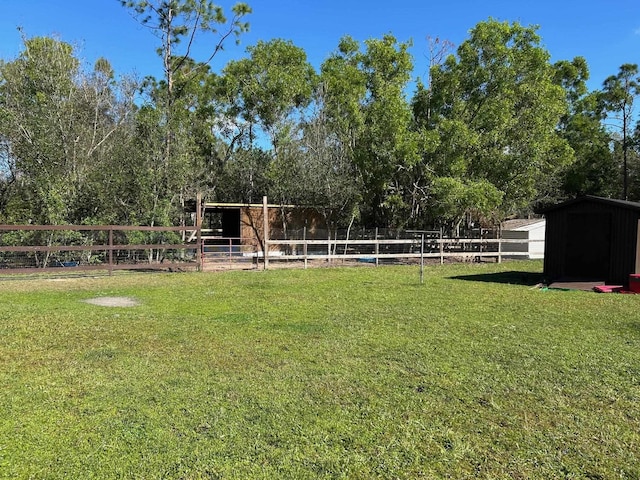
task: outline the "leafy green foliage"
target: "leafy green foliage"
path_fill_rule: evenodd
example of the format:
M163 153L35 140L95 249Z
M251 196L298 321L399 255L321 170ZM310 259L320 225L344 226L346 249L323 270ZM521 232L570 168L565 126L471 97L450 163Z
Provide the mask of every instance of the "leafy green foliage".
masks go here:
M266 152L257 148L248 149L239 147L224 165L219 180L219 184L216 189L216 198L221 201L232 202L257 203L262 200L265 193L271 191L271 180L269 176L269 168L273 157Z
M628 63L604 82L603 91L587 91L588 67L583 57L551 63L534 26L492 20L480 22L451 56L451 42L428 38L430 73L418 82L410 102L406 97L412 70L411 42L400 42L391 34L358 42L347 34L315 72L302 49L285 39L262 40L246 49L246 57L214 70L212 61L229 40L246 32L250 6L239 2L226 13L211 0L120 0L159 40L158 51L164 70L162 78L146 78L142 84L116 75L107 59L99 59L92 70L83 69L72 46L55 38L24 39L24 50L12 61L0 61L0 218L2 222L165 224L187 223L185 206L199 194L212 201L254 202L266 195L275 202L316 207L331 228L359 223L370 227L458 229L466 225L495 224L508 215L527 214L538 207L583 194L640 198L640 151L633 104L638 92L638 66ZM192 54L197 41L210 41L210 55L195 59Z
M106 173L103 167L114 154L113 146L122 140L121 134L133 111L134 84L125 79L116 85L109 62L99 59L92 72L82 72L72 47L68 44L52 38L36 37L24 40L24 49L14 61L0 64L0 136L7 144L7 166L13 177L11 185L13 199L6 204L3 214L5 221L53 224L68 222L83 222L96 216L97 203L87 202L89 194Z
M438 177L433 180L432 188L435 199L434 204L435 214L443 226L447 226L449 230L454 232L458 237L460 233L460 223L467 217L484 220L488 224L499 218L498 211L501 205L503 193L486 180L465 182L453 177Z
M147 110L154 109L159 120L155 128L157 133L152 132L153 127L142 118L143 127L151 134L150 139L160 134L162 142L150 142L152 149L143 151L144 163L151 166L154 174L149 179L147 192L151 199L151 210L147 216L152 225L158 222L185 221L181 218L185 199L207 190L212 185L205 179L211 175L215 149L215 138L210 134L213 119L202 115L202 111L210 113L207 105L211 100L210 83L207 78L210 63L224 46L225 41L233 34L237 38L250 27L242 19L252 11L246 3L238 3L232 7L232 19L226 19L222 8L209 0L121 0L122 5L133 10L139 17L139 21L150 28L159 38L161 43L157 51L163 62L164 78L160 83L150 78L147 84L152 101ZM215 39L209 57L199 63L191 58L191 48L197 33L214 35ZM194 141L193 133L199 134L199 139Z
M367 93L367 79L365 73L359 68L360 56L360 44L352 38L347 36L340 40L337 51L330 55L321 66L320 80L323 94L322 100L325 105L326 118L330 125L330 129L344 146L351 151L355 148L355 144L362 132L364 125L363 113L361 107Z
M223 88L228 98L232 99L228 115L231 119L238 116L250 124L259 124L270 137L275 148L277 148L278 136L282 133L288 119L295 109L303 108L310 103L315 73L307 60L305 52L291 42L280 39L275 39L267 42L259 41L256 45L246 48L250 58L229 62L224 70Z
M434 156L434 168L436 175L464 175L466 179L487 181L503 193L502 209L504 213L511 213L523 208L536 198L538 184L547 177L555 174L572 160L572 152L565 140L558 136L556 128L567 107L563 89L554 82L554 71L549 62L549 54L541 47L535 28L490 20L478 24L470 33L470 38L459 46L456 56L450 55L442 65L433 68L429 109L432 113L430 124L439 131L441 140Z
M322 215L330 231L355 220L359 213L357 208L362 192L362 180L357 168L353 162L352 151L348 142L335 131L336 123L330 119L330 108L325 91L322 87L317 91L314 103L316 107L312 115L304 124L302 143L302 147L305 152L300 170L299 184L302 190L301 195L307 205L315 207Z
M400 43L391 35L386 35L381 39L370 39L364 42L366 51L361 52L359 44L349 36L341 40L337 51L322 64L321 80L324 88L327 124L332 129L357 168L363 183L362 200L363 215L368 223L390 224L397 226L403 223L402 215L405 204L399 173L414 166L418 160L419 136L412 129L411 111L404 95L413 65L408 49L410 43Z
M575 162L566 169L563 192L571 196L578 196L587 194L607 197L618 196L620 189L617 181L618 171L610 145L610 136L602 124L604 117L601 106L600 95L594 93L590 93L574 101L574 110L563 124L562 133L574 151Z

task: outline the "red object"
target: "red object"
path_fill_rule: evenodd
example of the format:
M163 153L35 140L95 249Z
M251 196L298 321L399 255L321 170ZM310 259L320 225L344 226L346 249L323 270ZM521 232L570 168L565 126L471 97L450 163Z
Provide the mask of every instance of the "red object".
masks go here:
M623 288L622 286L610 285L598 285L593 288L595 292L602 293L619 293L621 292Z
M631 274L629 277L629 288L632 292L639 293L640 293L640 274Z

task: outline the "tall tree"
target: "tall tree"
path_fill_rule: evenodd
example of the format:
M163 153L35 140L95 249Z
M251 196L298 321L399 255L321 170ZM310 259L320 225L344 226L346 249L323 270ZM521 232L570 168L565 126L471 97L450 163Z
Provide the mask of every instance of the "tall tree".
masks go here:
M606 107L609 112L613 113L616 121L620 122L620 127L622 135L622 146L623 163L622 167L623 173L623 197L626 201L628 197L628 161L629 141L634 111L634 101L636 96L640 95L640 78L637 64L623 64L620 68L618 74L609 77L604 81L603 88L603 97L606 103Z
M367 78L365 73L360 67L361 56L359 43L347 35L341 39L336 52L330 55L322 64L319 83L322 93L323 115L331 130L336 136L350 156L353 156L358 140L362 134L364 126L364 113L362 107L365 101L367 93Z
M289 41L281 39L274 39L267 42L260 41L255 45L247 48L248 58L229 62L224 69L220 84L221 92L226 96L228 103L226 117L232 121L243 121L253 126L259 126L264 134L270 140L274 156L278 155L278 141L291 127L291 122L301 117L291 118L295 113L304 108L310 103L316 77L315 71L308 61L304 50ZM252 135L251 143L257 136Z
M256 203L261 201L264 195L270 195L271 189L271 180L269 176L269 170L272 160L270 153L257 147L249 148L243 145L236 148L223 165L220 181L216 189L216 200L226 202Z
M470 38L460 45L455 55L449 56L444 63L432 72L432 90L433 124L439 133L440 143L430 162L435 175L482 182L493 187L503 194L501 208L504 214L514 213L528 207L538 194L538 186L572 161L572 152L568 144L557 132L557 126L567 107L563 88L554 81L554 70L549 61L549 55L541 46L535 27L525 27L519 24L488 20L477 25L470 31Z
M354 163L348 143L343 142L333 128L335 124L329 121L324 85L320 85L315 93L314 108L309 117L304 123L301 144L303 155L301 156L302 166L298 169L301 173L299 180L306 205L313 206L322 215L329 230L330 237L335 235L336 228L352 224L359 215L358 203L362 192L361 177Z
M390 224L396 227L402 227L408 215L408 206L405 200L404 184L400 179L400 175L404 170L412 168L418 162L419 138L412 129L411 111L404 94L414 64L408 50L410 43L399 43L392 35L386 35L381 39L373 39L365 41L366 49L362 58L362 68L366 75L367 81L368 97L364 106L364 135L356 153L355 161L363 175L365 190L374 223Z
M180 113L189 107L189 102L180 101L201 79L203 74L208 73L209 65L224 46L229 37L234 36L238 37L248 30L248 24L243 19L252 11L246 3L237 3L231 8L232 16L229 20L224 14L223 8L209 0L120 0L122 5L133 10L142 24L150 28L160 40L160 45L157 51L162 60L164 77L160 82L150 81L153 105L158 113L159 127L162 131L162 140L161 150L149 151L153 162L160 162L163 166L157 179L158 184L155 188L161 201L155 202L157 206L169 206L179 199L184 200L181 189L172 188L172 178L175 169L184 170L184 161L189 158L185 148L187 140L178 136L185 133L181 123L186 117ZM193 47L199 34L208 34L214 37L213 45L207 57L198 61L192 60ZM157 218L167 218L166 213L158 212ZM155 222L155 215L150 221Z
M540 203L554 203L558 200L587 194L608 197L615 195L619 190L618 173L609 144L610 138L602 122L606 116L600 92L589 92L586 82L589 78L589 70L586 60L582 57L577 57L570 61L564 60L554 64L556 82L564 88L568 105L568 112L561 119L559 127L560 133L567 141L573 150L575 159L558 178L557 191L549 192L550 198Z
M47 37L38 37L25 40L23 51L17 59L2 66L2 79L0 99L2 103L2 131L9 140L17 171L19 171L24 188L32 193L34 220L44 223L57 224L65 221L71 188L65 185L65 174L69 169L67 152L73 147L71 129L66 127L74 120L68 113L75 89L74 79L78 73L79 63L73 54L71 45Z
M16 186L29 201L29 219L35 222L49 224L87 221L99 213L83 207L90 176L101 167L114 145L116 134L134 111L133 98L135 85L129 82L116 83L110 64L104 58L97 61L93 73L83 72L70 44L49 37L36 37L24 40L24 49L14 61L0 64L0 136L7 146L7 159L11 164ZM28 219L13 217L11 221L24 221Z
M360 44L348 36L341 39L338 50L323 63L321 79L325 94L326 120L357 168L363 183L362 210L364 222L378 225L389 224L400 226L406 222L408 206L406 200L405 184L401 179L404 171L413 167L419 159L419 137L412 129L411 111L404 94L413 66L412 58L408 51L410 43L400 43L391 34L379 39L369 39L364 42L365 50L360 51Z
M301 155L299 139L299 124L303 110L310 102L316 78L315 70L308 62L305 51L286 40L274 39L267 42L261 41L247 48L248 58L230 62L224 69L220 84L220 91L227 97L228 105L224 117L235 123L245 123L249 125L249 146L253 152L261 143L271 156L266 174L268 183L271 187L269 193L282 205L301 202L298 171L301 165ZM284 206L282 211L283 227L287 230ZM270 142L270 148L264 144Z

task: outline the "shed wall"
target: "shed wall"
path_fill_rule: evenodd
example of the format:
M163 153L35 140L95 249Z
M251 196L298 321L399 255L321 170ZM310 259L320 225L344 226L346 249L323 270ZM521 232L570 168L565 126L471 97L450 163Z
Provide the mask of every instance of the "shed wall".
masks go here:
M502 248L507 257L509 252L524 252L528 253L527 259L540 259L544 258L544 252L545 226L544 222L538 222L537 224L512 230L503 230L501 233L503 239L513 239L524 240L528 242L520 244L516 243L505 243ZM524 258L522 257L513 257L516 258Z
M502 251L507 258L509 253L517 252L520 253L527 252L528 254L529 249L529 245L526 243L505 243L502 247ZM521 240L528 240L529 236L529 232L525 231L509 230L503 230L501 233L502 238L506 239ZM518 256L516 258L524 258Z
M608 261L606 278L601 279L608 283L627 285L629 274L635 273L639 213L635 210L595 201L589 199L546 212L546 219L544 273L548 281L565 278L579 267L574 263L581 261L567 249L571 247L571 240L575 241L576 233L570 230L570 218L576 219L578 215L583 216L587 223L590 216L595 219L610 218L608 238ZM585 252L591 249L596 253L603 245L601 228L597 222L581 226L583 235L580 241L584 242ZM582 262L590 259L582 257Z
M530 258L534 259L540 259L544 258L545 252L545 225L541 225L541 226L531 229L529 233L529 240L534 241L529 243L529 248Z

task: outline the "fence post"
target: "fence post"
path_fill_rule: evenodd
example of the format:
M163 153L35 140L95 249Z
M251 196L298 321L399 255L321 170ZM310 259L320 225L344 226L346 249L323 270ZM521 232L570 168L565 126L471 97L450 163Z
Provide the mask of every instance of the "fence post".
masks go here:
M306 225L303 230L303 248L304 264L304 268L307 269L308 263L307 254L308 250L307 248L306 229Z
M264 270L268 269L268 252L269 248L268 244L269 238L269 222L268 215L267 196L263 196L263 243L264 247L263 256L263 260Z
M196 202L196 265L197 271L203 271L203 262L204 250L202 247L202 232L201 234L202 226L202 194L198 192Z
M113 272L113 227L110 227L109 230L109 275L111 276Z
M440 229L439 242L440 262L442 266L444 263L444 250L443 235L443 231L442 227Z
M421 236L420 259L421 257L420 276L420 283L423 284L424 282L424 233L422 233Z
M378 227L376 227L375 232L375 264L377 268L379 265L379 250L378 231Z
M498 239L498 263L501 263L502 243L502 239L501 234Z

